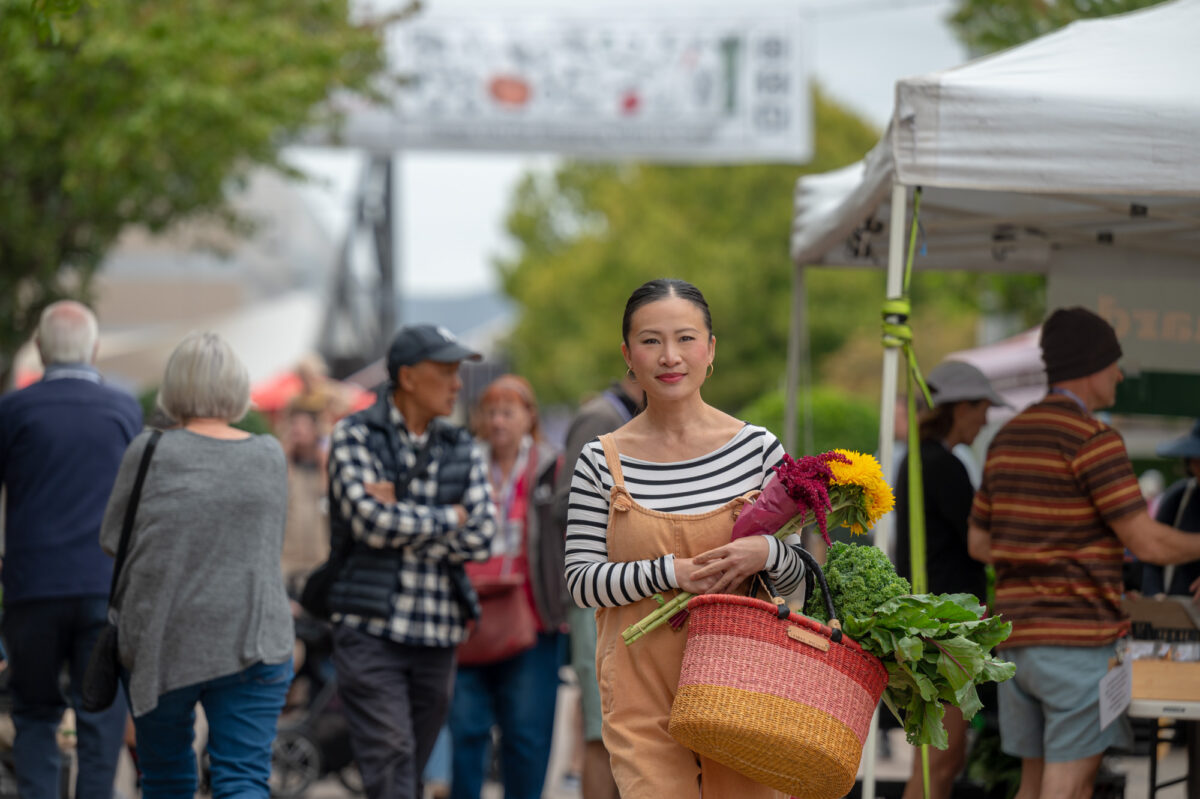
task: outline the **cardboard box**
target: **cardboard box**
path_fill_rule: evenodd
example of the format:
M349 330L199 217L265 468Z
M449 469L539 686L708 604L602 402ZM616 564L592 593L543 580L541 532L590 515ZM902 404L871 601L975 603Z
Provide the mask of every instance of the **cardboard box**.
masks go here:
M1145 699L1200 702L1200 662L1181 662L1161 660L1135 660L1132 667L1132 697L1139 700Z
M1159 599L1145 598L1126 599L1123 604L1133 623L1134 640L1139 640L1144 638L1167 642L1193 641L1198 628L1197 621L1198 610L1189 597L1167 597ZM1132 695L1134 700L1160 700L1200 702L1200 662L1189 662L1159 659L1138 659L1132 663Z

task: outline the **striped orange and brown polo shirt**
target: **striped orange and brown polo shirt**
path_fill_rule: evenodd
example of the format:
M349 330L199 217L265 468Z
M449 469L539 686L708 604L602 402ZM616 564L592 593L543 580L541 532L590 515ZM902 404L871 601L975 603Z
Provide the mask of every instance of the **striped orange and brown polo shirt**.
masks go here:
M1002 647L1041 645L1093 646L1108 643L1126 634L1130 623L1121 609L1123 546L1108 523L1146 507L1119 433L1084 412L1072 398L1051 394L1006 423L990 445L982 482L973 504L971 521L990 533L996 576L996 611L1013 623L1013 633Z

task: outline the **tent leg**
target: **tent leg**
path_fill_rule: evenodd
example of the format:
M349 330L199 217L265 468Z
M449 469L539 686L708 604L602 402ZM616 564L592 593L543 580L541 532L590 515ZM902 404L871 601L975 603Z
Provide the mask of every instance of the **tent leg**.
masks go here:
M799 385L802 377L811 384L811 352L809 347L806 288L806 266L798 265L794 269L793 285L785 380L785 409L783 433L784 450L795 457L798 453L798 433L797 429ZM805 438L802 452L812 455L813 441L810 394L805 407Z
M898 385L897 368L900 353L896 347L886 347L883 356L879 443L880 461L885 480L891 485L895 483L894 452L895 410ZM886 295L889 299L901 298L903 290L904 244L907 192L904 186L895 181L892 189ZM876 778L875 774L879 713L878 708L873 717L864 755L862 799L875 799ZM890 531L894 520L889 518L886 524L877 526L875 532L875 544L888 553L890 546Z
M896 402L898 390L898 369L900 350L894 347L885 347L883 356L880 416L879 449L883 475L889 485L894 485L895 477L894 439ZM886 295L888 299L897 299L903 295L904 265L904 238L907 194L904 185L895 182L892 193L887 274L886 283ZM890 552L890 532L895 522L890 513L886 520L887 524L875 529L875 544L886 552Z

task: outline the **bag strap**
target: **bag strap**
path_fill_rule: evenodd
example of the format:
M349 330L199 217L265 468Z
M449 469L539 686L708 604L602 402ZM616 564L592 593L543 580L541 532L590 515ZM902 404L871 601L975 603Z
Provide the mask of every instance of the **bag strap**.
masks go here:
M513 572L516 559L522 548L528 546L527 533L527 521L536 486L538 459L537 441L531 443L529 450L526 456L527 462L520 480L513 490L523 485L525 492L525 511L526 519L522 521L521 538L516 544L516 550L508 550L502 555L501 576L507 576ZM508 519L501 519L502 523L507 524Z
M805 605L811 600L813 594L812 581L814 576L821 588L825 607L829 620L828 625L833 632L831 639L835 642L840 642L842 635L841 626L834 607L831 594L822 569L811 553L802 548L794 548L806 565L806 588Z
M402 448L398 432L393 425L389 424L384 427L384 432L395 464L396 472L393 482L395 496L397 501L405 499L408 494L408 485L410 478L420 475L429 465L433 457L433 436L437 435L431 424L427 431L426 439L422 447L417 450L415 463L411 469L405 470L402 465Z
M163 431L158 429L154 429L145 447L126 509L122 530L114 565L108 601L110 607L115 593L119 576L127 556L128 547L144 482L150 462Z
M777 616L781 619L786 619L790 612L785 600L780 596L773 582L770 578L768 573L765 569L755 574L750 580L747 595L753 598L757 590L756 580L760 584L775 605Z
M1192 496L1197 486L1197 479L1193 477L1188 479L1177 510L1172 526L1179 530ZM1163 589L1170 593L1176 568L1175 564L1168 564L1163 566Z
M820 584L832 634L831 639L834 643L842 641L842 632L840 622L837 618L832 599L823 571L810 552L796 546L795 550L806 565L805 574L806 587L805 602L806 608L813 595L813 578ZM788 609L783 599L778 593L766 570L757 573L750 581L748 595L753 597L757 589L756 581L761 584L776 606L776 611L779 618L788 618Z

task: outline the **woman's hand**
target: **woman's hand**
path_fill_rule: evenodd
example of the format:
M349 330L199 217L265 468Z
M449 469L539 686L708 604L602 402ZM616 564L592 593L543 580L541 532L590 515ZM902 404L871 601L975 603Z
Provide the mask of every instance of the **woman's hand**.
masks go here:
M752 534L701 554L693 559L693 563L701 567L691 574L692 579L701 582L713 579L710 586L705 593L718 593L727 592L740 583L765 568L770 549L765 536Z
M681 590L694 594L700 594L709 593L713 585L717 584L720 574L715 574L697 580L695 573L700 569L700 565L696 563L696 559L675 557L674 566L676 581Z

